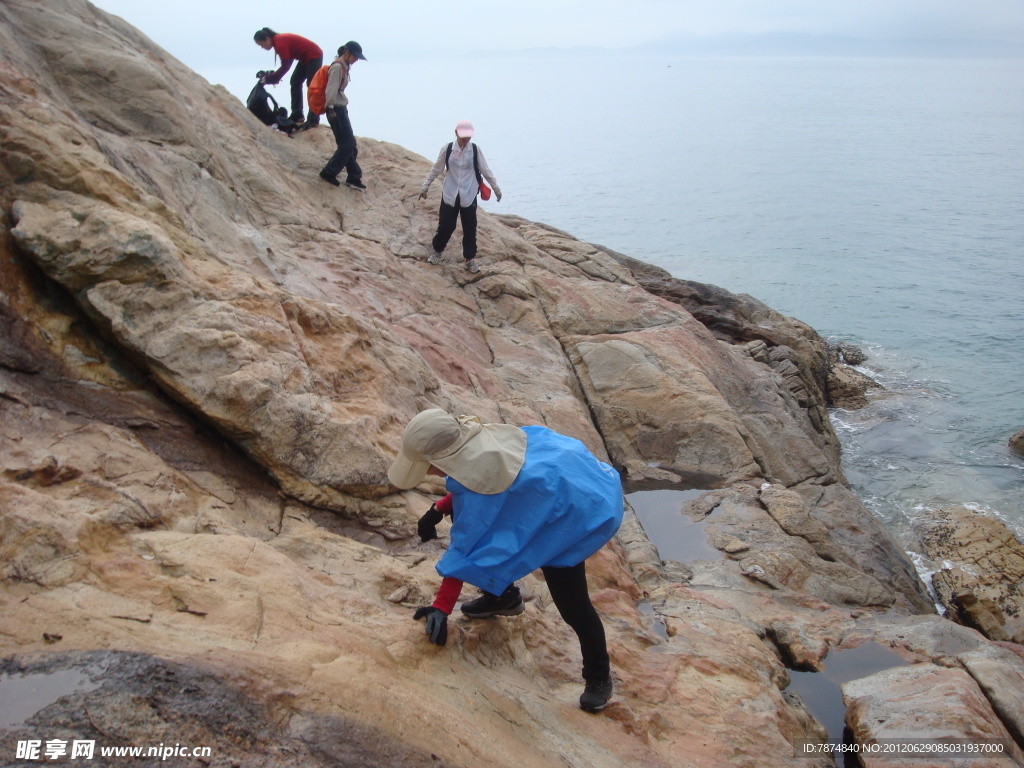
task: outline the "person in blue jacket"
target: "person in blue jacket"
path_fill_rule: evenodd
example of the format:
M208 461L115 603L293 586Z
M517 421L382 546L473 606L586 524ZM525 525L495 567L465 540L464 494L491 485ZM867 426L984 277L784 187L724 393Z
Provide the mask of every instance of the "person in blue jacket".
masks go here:
M619 528L624 510L620 477L613 468L597 459L581 442L541 426L517 427L505 424L484 424L475 416L456 416L436 407L419 413L406 425L401 450L388 471L390 482L402 490L415 487L429 474L446 477L448 495L431 507L418 523L418 532L423 542L436 537L436 526L447 513L451 515L450 545L435 567L444 580L432 605L418 608L413 618L426 620L425 631L432 643L446 645L447 621L466 581L482 589L482 597L462 604L462 612L469 618L518 615L526 609L515 581L540 568L560 616L577 633L582 651L585 686L579 707L595 713L607 706L613 688L604 627L590 599L586 581L585 560L608 542Z

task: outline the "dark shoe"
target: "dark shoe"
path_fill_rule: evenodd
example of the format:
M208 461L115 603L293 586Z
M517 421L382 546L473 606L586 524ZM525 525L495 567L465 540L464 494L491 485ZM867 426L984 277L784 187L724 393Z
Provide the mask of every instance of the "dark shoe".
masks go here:
M304 121L304 128L310 128L319 125L320 121L319 115L312 114Z
M350 179L345 182L346 186L357 190L364 191L367 189L366 185L362 183L360 179Z
M525 606L518 588L514 583L504 591L500 597L487 592L477 599L462 604L461 609L464 615L470 618L484 618L498 615L503 616L511 616L518 615L524 612Z
M332 176L325 171L321 171L319 174L320 178L332 185L340 188L341 183L336 177Z
M585 689L580 698L579 704L581 709L588 712L598 712L604 709L607 705L613 693L613 682L610 676L602 680L590 680L586 681Z

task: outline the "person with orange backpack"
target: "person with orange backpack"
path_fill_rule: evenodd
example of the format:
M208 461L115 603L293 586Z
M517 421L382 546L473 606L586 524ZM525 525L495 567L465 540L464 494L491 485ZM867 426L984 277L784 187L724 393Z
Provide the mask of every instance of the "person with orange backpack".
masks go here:
M338 49L338 56L329 67L324 92L324 111L335 137L337 149L319 175L321 179L335 186L341 186L338 176L343 168L347 174L345 185L364 192L366 188L362 181L362 171L357 162L358 147L348 115L348 99L344 91L350 81L351 67L359 60L366 60L359 43L350 41ZM318 87L310 98L311 113L315 102L319 100Z
M303 83L308 84L323 64L323 50L313 42L298 35L287 33L277 33L265 27L254 34L254 40L262 49L275 51L275 57L280 59L281 64L277 70L263 77L261 82L271 85L279 83L292 66L293 61L298 61L290 79L291 97L291 110L290 119L297 124L303 123L303 104L302 89ZM316 125L319 121L319 116L311 114L307 126Z

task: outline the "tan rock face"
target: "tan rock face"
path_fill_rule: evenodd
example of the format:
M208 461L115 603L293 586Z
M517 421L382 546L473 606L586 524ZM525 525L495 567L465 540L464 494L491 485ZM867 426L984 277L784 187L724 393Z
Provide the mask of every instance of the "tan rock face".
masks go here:
M825 341L806 324L784 316L749 295L735 295L718 287L675 278L664 271L617 253L609 252L621 263L628 266L640 284L650 292L686 309L718 339L737 346L751 359L774 370L785 403L812 440L819 444L833 462L838 464L839 444L828 419L826 406L832 404L828 387L828 372L831 368Z
M998 747L1000 753L972 757L969 764L994 768L1020 761L1024 755L1015 743L973 678L964 670L924 665L917 665L888 670L841 686L847 705L847 723L858 743L887 743L902 749L902 744L917 745L919 749L940 748L943 743ZM908 759L903 753L880 752L861 759L864 765L882 767L922 763L936 766L949 765L948 753Z
M995 645L987 645L975 650L961 654L959 658L967 670L977 682L991 702L995 711L1018 744L1024 744L1024 658L1005 648Z
M977 629L993 640L1010 640L1024 644L1024 546L1002 521L965 507L951 507L939 511L918 526L922 545L928 556L945 565L933 575L933 583L940 600L958 620Z
M514 766L743 766L812 764L792 754L793 740L822 732L800 703L785 695L784 655L810 668L864 616L914 613L928 606L909 561L844 484L820 386L825 346L813 331L748 298L688 283L702 310L691 314L679 282L556 230L511 216L481 215L482 273L424 263L437 201L416 201L429 162L393 145L359 139L369 192L332 189L315 177L334 144L326 128L287 138L269 131L225 92L202 81L134 30L80 0L7 0L0 16L0 650L81 664L75 651L136 652L228 681L267 728L333 755L339 729L360 730L379 764L437 754L440 764ZM414 522L441 490L436 483L399 495L385 481L407 419L429 405L519 424L539 423L579 438L636 483L720 490L703 514L721 562L663 565L632 516L620 537L588 562L591 591L606 623L617 686L613 705L598 718L578 711L580 651L537 574L523 580L529 608L520 618L486 621L451 620L451 641L443 650L428 644L411 611L430 601L439 581L433 567L447 540L419 544ZM95 711L107 726L160 693L141 689L136 698L99 697ZM166 727L155 719L132 738Z

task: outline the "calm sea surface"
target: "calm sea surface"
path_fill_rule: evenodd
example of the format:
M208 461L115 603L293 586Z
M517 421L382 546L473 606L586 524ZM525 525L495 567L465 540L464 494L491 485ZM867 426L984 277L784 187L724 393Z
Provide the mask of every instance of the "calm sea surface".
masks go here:
M844 443L844 468L856 491L912 551L911 520L940 506L961 501L1000 515L1024 536L1024 461L1008 452L1007 441L1024 423L1024 60L698 59L577 54L434 62L360 62L350 88L352 120L357 134L397 142L433 160L459 118L469 117L506 196L486 208L539 220L665 268L676 276L747 293L811 325L827 338L858 344L871 356L864 369L889 389L863 411L835 411L834 423Z

